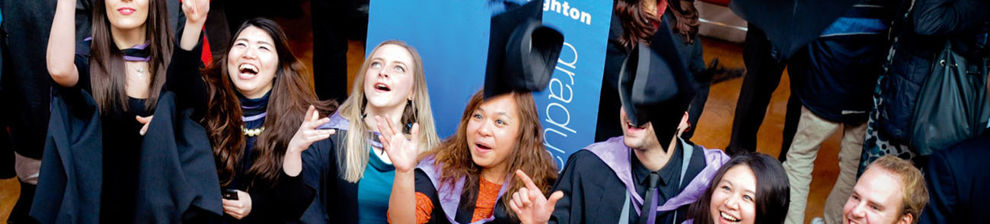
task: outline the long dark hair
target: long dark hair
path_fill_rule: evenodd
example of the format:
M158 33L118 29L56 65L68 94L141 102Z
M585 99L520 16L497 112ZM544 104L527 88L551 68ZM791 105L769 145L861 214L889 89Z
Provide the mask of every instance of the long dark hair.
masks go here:
M638 42L643 41L649 43L651 38L658 29L652 24L660 21L656 18L652 17L642 10L642 0L615 0L614 14L619 18L623 29L623 33L619 38L619 43L627 48L631 48ZM646 0L649 1L657 1L655 0Z
M126 77L122 51L114 43L110 29L111 25L107 16L105 0L94 0L91 19L92 27L92 34L90 66L91 87L93 96L101 112L105 114L115 108L121 108L125 111L129 111L128 100L125 87ZM149 52L148 70L152 80L149 89L149 94L144 107L149 110L155 108L161 90L166 80L166 69L171 57L173 42L172 31L168 23L168 10L165 0L150 0L148 4L149 11L145 26L145 31L149 44L148 48Z
M520 117L520 127L518 143L515 147L514 151L506 161L508 163L507 172L511 173L517 170L521 170L531 177L534 183L544 192L549 192L558 175L556 165L544 146L541 126L532 94L513 92L512 97L518 106ZM440 179L441 184L452 188L457 179L465 176L465 185L462 189L472 189L476 188L480 180L481 167L473 162L467 143L467 133L466 129L473 113L484 102L482 89L473 95L464 111L456 133L442 142L435 148L420 156L435 155L435 165L440 165L442 172ZM513 183L504 195L509 195L526 186L522 182L512 181L514 177L510 177L501 184ZM467 197L463 200L474 201L477 197L477 192L469 191ZM508 209L511 197L501 197L502 204ZM510 215L514 214L509 210Z
M282 160L289 142L302 122L309 105L315 105L322 116L327 116L336 109L336 103L332 101L319 101L312 85L312 76L290 50L288 40L281 27L273 21L262 18L255 18L245 21L234 35L235 39L247 27L256 27L265 31L273 40L279 61L266 111L267 115L263 124L265 131L258 136L254 147L253 162L246 175L252 179L248 187L259 180L275 183L276 178L282 167ZM215 159L222 186L228 185L232 180L244 151L245 138L242 129L242 110L227 69L227 54L222 54L206 72L204 78L207 82L210 95L209 100L210 109L204 118L212 140ZM231 43L227 46L235 46Z
M693 223L704 224L709 224L713 223L709 211L712 195L716 188L715 186L720 182L727 171L736 166L744 165L749 167L753 172L756 179L755 207L756 213L755 223L767 223L776 224L783 223L789 206L789 182L786 174L780 162L773 158L765 154L759 153L746 153L734 157L722 166L712 180L708 189L699 199L691 205L688 211L688 218L693 219Z

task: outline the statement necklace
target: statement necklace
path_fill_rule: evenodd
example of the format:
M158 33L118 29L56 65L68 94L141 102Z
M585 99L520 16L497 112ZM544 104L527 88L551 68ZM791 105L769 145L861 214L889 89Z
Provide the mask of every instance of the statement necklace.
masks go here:
M265 129L264 127L249 129L242 126L242 128L244 135L250 137L254 137L260 135Z

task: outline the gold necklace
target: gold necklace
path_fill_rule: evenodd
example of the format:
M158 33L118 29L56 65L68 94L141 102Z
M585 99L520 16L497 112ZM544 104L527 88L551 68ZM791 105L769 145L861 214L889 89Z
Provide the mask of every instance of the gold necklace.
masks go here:
M265 130L264 126L263 126L259 128L249 129L242 126L242 128L244 135L250 137L254 137L259 135Z

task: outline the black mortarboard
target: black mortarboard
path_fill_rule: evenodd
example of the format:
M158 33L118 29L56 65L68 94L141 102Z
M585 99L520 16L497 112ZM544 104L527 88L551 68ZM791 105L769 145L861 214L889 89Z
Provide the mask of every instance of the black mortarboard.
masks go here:
M627 116L634 125L641 126L651 121L656 135L661 144L666 144L674 135L683 116L695 94L692 80L681 62L670 36L669 32L657 32L649 45L642 43L633 48L620 70L618 87L620 99ZM658 52L652 49L666 49Z
M563 45L563 35L555 29L542 25L542 0L535 0L521 6L507 7L506 11L494 16L491 20L490 39L484 89L484 97L488 98L501 94L516 91L524 92L541 91L548 85Z

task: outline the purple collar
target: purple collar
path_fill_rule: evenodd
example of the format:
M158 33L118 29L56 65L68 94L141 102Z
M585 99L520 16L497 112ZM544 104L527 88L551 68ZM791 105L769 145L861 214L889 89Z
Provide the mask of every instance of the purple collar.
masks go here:
M435 157L431 155L421 160L417 166L418 169L420 169L425 172L436 189L440 204L440 206L450 223L457 223L455 219L457 212L457 208L460 202L461 196L465 179L464 177L460 177L454 183L452 187L439 181L442 171L440 168L439 164L435 164ZM507 191L507 187L513 183L508 175L499 192L496 201ZM494 211L491 216L474 223L485 223L494 220Z
M640 208L644 202L643 198L637 193L632 177L631 168L631 149L624 145L624 137L620 136L611 138L605 141L592 144L584 149L593 153L609 166L626 187L634 202L635 211L639 214L641 210ZM667 200L664 204L657 207L656 211L671 211L688 204L692 203L698 199L708 188L712 178L721 166L730 159L724 152L718 149L706 149L701 146L692 146L680 140L677 141L684 145L683 150L693 150L694 147L700 147L704 153L706 163L706 167L685 186L681 193ZM683 161L687 163L691 161Z
M348 120L340 115L339 111L337 112L336 112L330 116L330 121L318 127L318 129L334 129L343 130L345 131L349 129L349 125L350 125Z
M146 62L150 61L150 54L147 48L151 41L145 41L144 43L133 46L125 49L121 49L122 54L125 61L137 61ZM91 37L86 37L83 41L91 42L93 38Z
M123 59L126 61L134 61L149 62L150 58L149 50L147 48L150 42L146 40L146 42L134 46L130 48L120 50L124 53Z
M318 127L318 129L335 129L343 131L348 131L350 123L347 119L340 115L339 111L331 115L329 122ZM368 139L368 144L373 147L383 148L382 144L377 138L380 134L378 131L373 132L373 136L375 136L375 139Z

